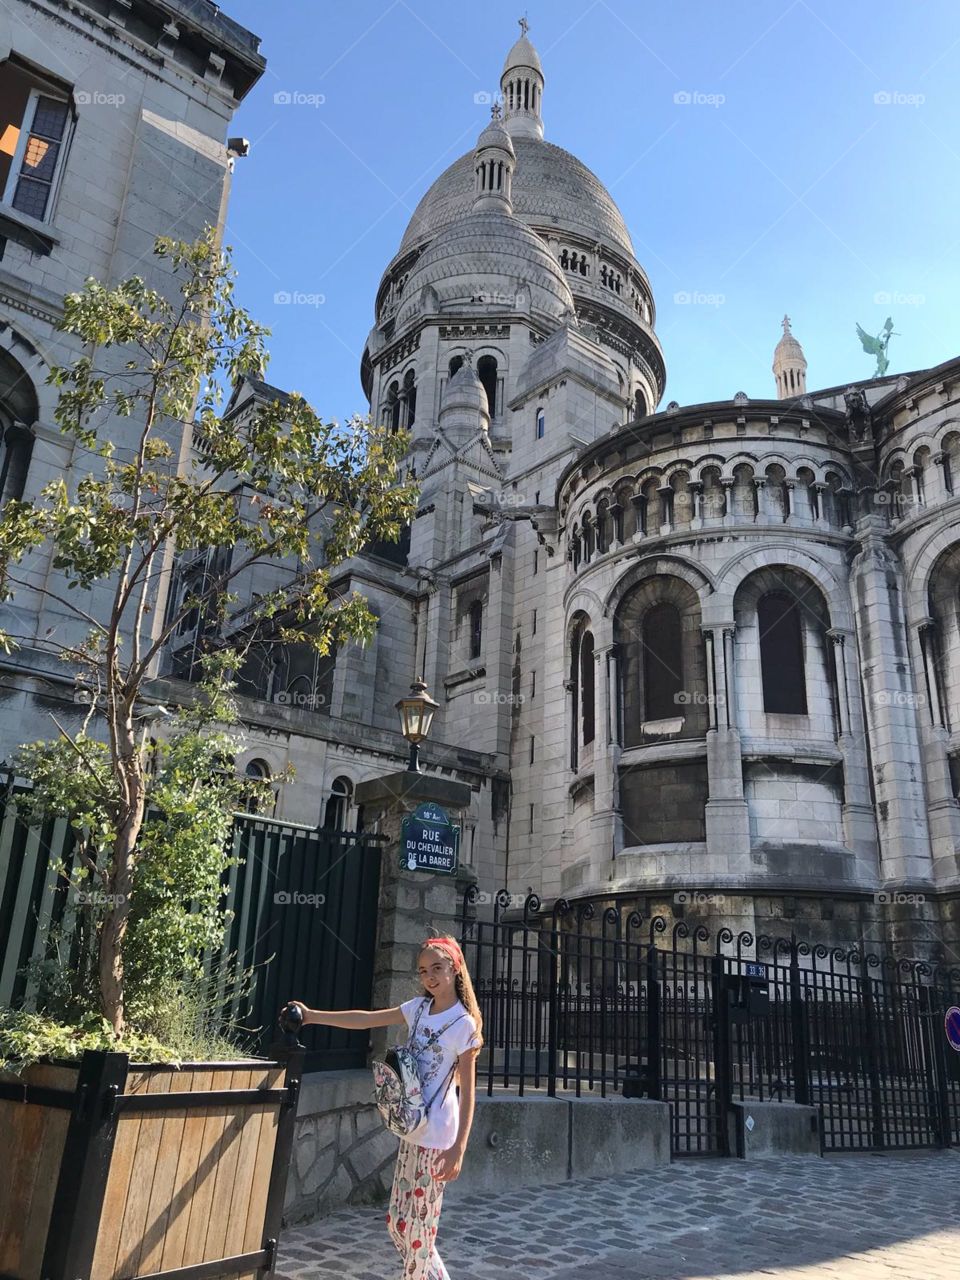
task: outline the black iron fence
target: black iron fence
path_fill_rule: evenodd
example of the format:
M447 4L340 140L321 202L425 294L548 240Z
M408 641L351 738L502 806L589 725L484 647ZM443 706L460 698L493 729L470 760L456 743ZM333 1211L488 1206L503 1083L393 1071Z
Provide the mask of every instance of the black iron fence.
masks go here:
M275 1039L277 1010L288 997L322 1008L365 1007L371 1002L382 839L372 834L312 828L250 814L236 813L227 849L239 861L224 874L223 906L232 913L223 951L205 958L206 968L219 985L224 1027L230 1027L241 1048L254 1051ZM68 965L80 940L78 901L69 879L74 869L74 835L65 817L29 827L17 812L17 795L23 792L8 779L0 789L0 1006L35 1008L38 992L36 960L53 959ZM367 1056L367 1033L328 1027L304 1028L307 1070L364 1067ZM227 985L230 973L254 966L253 983L238 995Z
M521 912L509 909L513 898L504 890L496 896L493 921L475 919L476 890L470 888L462 900L461 941L482 1009L485 1044L478 1075L490 1095L497 1089L589 1092L661 1099L671 1103L674 1154L729 1154L728 1110L734 1101L797 1102L818 1108L825 1151L960 1145L960 1055L949 1048L944 1029L945 1011L960 1003L960 969L885 959L858 951L807 945L802 940L720 930L712 937L704 926L643 917L611 901L558 902L545 914L536 895L527 896Z

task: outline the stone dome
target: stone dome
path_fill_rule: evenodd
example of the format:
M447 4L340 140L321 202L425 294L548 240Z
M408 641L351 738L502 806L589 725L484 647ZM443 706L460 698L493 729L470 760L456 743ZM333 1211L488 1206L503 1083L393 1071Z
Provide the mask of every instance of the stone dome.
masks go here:
M512 136L517 162L512 181L512 201L515 215L529 225L566 230L615 247L633 257L633 246L621 213L600 180L573 154L538 137ZM439 176L419 202L405 232L399 250L400 255L471 213L475 184L475 152L472 148Z
M489 418L489 405L486 391L472 363L465 361L456 371L446 384L442 393L440 415L454 409L467 410Z
M503 150L515 158L516 154L512 138L500 118L494 117L481 133L476 144L475 153L488 147L496 147Z
M398 329L416 314L424 289L429 286L441 308L450 304L481 307L487 312L499 305L508 310L530 310L560 324L576 310L565 274L539 237L512 214L500 210L466 211L436 235L409 272L397 321Z
M503 70L503 75L516 68L531 68L543 74L543 68L537 51L524 33L514 44L506 57Z

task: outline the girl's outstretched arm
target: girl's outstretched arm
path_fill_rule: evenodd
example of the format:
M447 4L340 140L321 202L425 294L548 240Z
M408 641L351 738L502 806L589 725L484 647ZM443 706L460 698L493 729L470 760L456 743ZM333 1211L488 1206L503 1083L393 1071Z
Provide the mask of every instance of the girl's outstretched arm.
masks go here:
M350 1010L340 1011L311 1009L302 1000L290 1000L283 1007L292 1004L298 1005L304 1012L303 1025L324 1025L347 1029L364 1029L405 1023L405 1019L400 1006L374 1010Z

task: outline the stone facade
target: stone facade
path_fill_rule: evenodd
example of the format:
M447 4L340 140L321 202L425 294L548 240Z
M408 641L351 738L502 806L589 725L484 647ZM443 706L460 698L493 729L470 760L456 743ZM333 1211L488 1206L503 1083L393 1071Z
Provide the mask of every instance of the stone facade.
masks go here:
M77 340L56 331L65 293L79 289L89 275L111 284L138 273L152 289L171 291L170 276L152 255L158 234L194 240L207 225L222 229L234 162L226 137L234 109L264 70L258 38L226 17L209 0L172 0L161 9L138 0L93 0L69 4L56 0L18 0L6 9L0 31L0 80L4 87L3 137L21 139L13 157L0 154L0 500L36 498L47 483L61 478L69 491L103 462L63 436L54 420L57 391L45 382L51 363L66 364L83 354ZM89 625L60 601L66 587L46 547L23 562L14 601L0 605L0 628L16 637L21 647L11 656L0 655L0 758L8 759L18 743L52 736L51 710L71 731L79 728L85 709L73 703L71 674L43 640L52 634L59 645L81 640ZM142 426L135 416L104 422L105 435L122 451L137 438ZM93 617L105 616L109 601L108 584L100 584L83 598L82 607ZM160 622L166 583L151 598L153 620ZM122 369L122 352L103 355ZM190 441L172 440L178 458Z
M301 822L371 823L358 801L363 786L406 763L393 705L418 673L440 705L421 762L433 778L470 787L462 818L462 861L489 902L499 886L544 898L622 892L665 914L782 933L788 920L823 942L894 944L902 954L945 957L960 940L960 491L959 360L928 370L808 392L806 359L787 319L773 361L775 398L658 408L666 381L651 289L614 200L582 162L543 138L544 69L526 36L507 55L499 109L476 143L425 192L381 281L359 375L376 421L411 432L410 461L422 486L419 510L401 546L378 546L337 569L334 591L363 591L381 620L375 643L320 665L293 651L243 677L249 742L239 767L271 772L293 762L299 782L278 795L275 816ZM171 647L156 688L167 699L184 693L196 637L183 632ZM231 411L249 412L283 391L250 381L237 388ZM184 591L197 564L178 564L173 591ZM197 102L193 127L215 134ZM41 453L30 486L46 477ZM84 262L109 274L112 260Z

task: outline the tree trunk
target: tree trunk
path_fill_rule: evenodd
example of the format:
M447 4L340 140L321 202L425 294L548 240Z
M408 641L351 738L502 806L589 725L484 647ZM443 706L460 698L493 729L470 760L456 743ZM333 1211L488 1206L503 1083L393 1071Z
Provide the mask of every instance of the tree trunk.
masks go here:
M126 777L125 792L129 800L122 804L113 854L113 866L109 881L110 904L102 926L99 951L99 981L102 1011L118 1039L125 1029L125 1006L123 944L129 920L135 849L144 818L146 793L139 754L136 749L135 734L131 725L125 727L124 751L119 758Z

